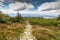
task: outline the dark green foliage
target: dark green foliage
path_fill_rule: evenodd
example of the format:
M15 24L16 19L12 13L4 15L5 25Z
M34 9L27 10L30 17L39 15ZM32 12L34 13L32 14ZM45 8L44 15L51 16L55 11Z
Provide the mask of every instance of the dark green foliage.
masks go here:
M14 17L10 17L9 21L14 23L15 21L16 23L16 18Z
M10 19L10 21L15 23L18 22L23 23L23 19L24 20L22 16L18 13L17 14L15 17L10 17L9 21Z
M3 14L0 10L0 23L7 23L9 18L9 16L5 14Z
M54 19L48 19L36 18L26 18L26 20L30 20L30 23L36 25L47 26L57 26L55 27L60 26L60 20Z
M44 26L59 26L60 28L60 19L59 21L60 17L60 14L59 17L56 19L50 19L38 18L34 17L36 18L23 18L17 11L17 15L14 17L9 16L5 14L0 11L0 23L7 23L11 22L14 23L18 22L23 23L27 20L31 20L30 21L31 24L35 24L36 26L36 24ZM58 19L58 20L57 21L57 19Z
M60 14L57 19L58 20L60 20Z
M13 22L14 23L19 22L23 23L23 18L18 12L17 15L15 17L7 16L9 15L2 13L0 10L0 23L6 23Z
M15 18L16 22L20 22L23 18L22 17L18 12L17 15Z

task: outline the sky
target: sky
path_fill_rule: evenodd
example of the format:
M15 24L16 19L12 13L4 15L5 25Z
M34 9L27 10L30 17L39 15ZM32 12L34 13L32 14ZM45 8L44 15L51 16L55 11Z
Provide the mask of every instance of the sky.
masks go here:
M60 0L0 0L0 10L7 14L16 14L18 10L20 12L18 13L25 14L35 14L40 15L38 14L42 15L55 16L53 17L60 15Z

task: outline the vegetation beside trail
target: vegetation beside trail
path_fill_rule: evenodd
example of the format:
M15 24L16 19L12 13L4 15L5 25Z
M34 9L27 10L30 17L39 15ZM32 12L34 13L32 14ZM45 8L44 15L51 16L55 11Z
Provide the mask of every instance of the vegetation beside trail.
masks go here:
M4 13L0 11L0 23L4 23L8 24L11 23L9 24L14 23L24 23L24 19L18 12L16 16L12 17L7 14L4 14Z
M32 33L36 38L38 40L60 40L60 14L57 18L51 19L37 18L36 17L34 18L35 17L29 18L23 18L18 12L16 16L12 17L8 15L1 12L0 13L0 40L19 40L20 36L22 36L25 28L26 23L24 22L27 20L29 20L29 22L32 26L32 30L31 28L32 32Z
M60 27L60 15L56 18L52 19L40 18L35 18L37 17L33 18L35 17L27 18L22 17L18 12L16 16L12 17L8 15L1 12L0 13L0 23L8 23L6 24L13 23L25 23L26 20L29 20L31 24L35 25L48 26L56 26Z
M23 22L23 18L22 18L20 14L19 16L19 12L15 17L8 16L10 15L5 14L2 12L0 12L0 40L19 40L20 38L20 36L22 36L25 28L25 24Z
M60 27L60 20L56 19L58 18L54 19L50 19L38 18L27 18L25 19L29 19L31 24L36 25L47 26L56 26Z
M32 33L36 38L38 40L60 40L60 16L56 17L58 18L50 19L48 19L44 18L46 19L42 18L35 18L37 17L33 18L35 17L32 18L26 18L27 21L29 19L30 21L31 26L32 24Z
M18 40L19 39L22 34L23 36L24 28L25 30L24 24L16 23L14 23L9 25L5 24L0 24L0 40Z
M33 25L32 28L32 33L36 38L38 40L60 40L60 31L58 27L50 26L45 26L45 27L37 25Z

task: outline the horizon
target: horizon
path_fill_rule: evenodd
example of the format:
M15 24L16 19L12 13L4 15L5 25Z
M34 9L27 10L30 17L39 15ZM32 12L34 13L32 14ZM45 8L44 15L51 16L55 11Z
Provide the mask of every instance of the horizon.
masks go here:
M24 14L20 13L19 14L23 17L38 17L42 18L40 17L47 18L55 18L59 16L60 15L55 16L47 14L48 15L42 14L44 15L33 13L35 14L31 13L30 14L22 13ZM10 13L6 14L12 17L16 16L17 14L18 13L13 13L9 14ZM4 14L5 14L5 13L4 12Z

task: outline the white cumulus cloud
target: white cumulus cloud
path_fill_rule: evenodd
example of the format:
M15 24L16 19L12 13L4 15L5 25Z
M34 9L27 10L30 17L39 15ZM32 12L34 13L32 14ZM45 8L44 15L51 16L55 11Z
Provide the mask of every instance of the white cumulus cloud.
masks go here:
M59 2L49 2L51 3L47 2L38 7L38 11L47 10L56 10L60 9L60 8L59 4L60 6Z
M31 4L26 3L16 2L17 3L12 3L9 5L9 9L12 10L28 10L33 8L35 7Z
M56 0L56 2L49 2L43 3L43 4L39 6L37 11L40 12L44 12L42 13L48 15L46 14L50 15L49 14L54 16L55 14L55 16L60 15L60 0Z
M4 12L12 14L12 13L16 14L17 13L16 11L18 11L19 11L19 13L25 14L23 13L28 14L35 14L46 15L50 15L54 16L55 14L55 16L60 15L60 0L56 0L56 2L47 2L40 5L37 10L33 11L29 10L34 8L34 6L33 5L29 3L30 4L26 3L18 2L9 4L9 10L4 11ZM16 10L15 12L14 10L15 10Z

